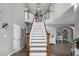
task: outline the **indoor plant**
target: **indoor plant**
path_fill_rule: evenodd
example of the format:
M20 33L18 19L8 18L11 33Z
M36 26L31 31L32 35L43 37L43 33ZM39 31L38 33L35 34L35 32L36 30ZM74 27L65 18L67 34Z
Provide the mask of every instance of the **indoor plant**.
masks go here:
M73 43L76 44L76 48L78 48L79 50L79 36L77 39L76 37L74 41L73 39Z

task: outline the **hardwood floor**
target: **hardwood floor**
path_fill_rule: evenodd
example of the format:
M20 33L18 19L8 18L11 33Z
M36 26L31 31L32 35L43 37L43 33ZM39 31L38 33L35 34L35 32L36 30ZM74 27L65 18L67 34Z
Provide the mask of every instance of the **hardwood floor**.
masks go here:
M11 55L12 56L27 56L27 50L26 52L27 48L25 46L22 50Z
M71 43L70 43L66 41L63 42L59 41L58 41L56 45L50 45L51 47L51 54L50 52L51 55L49 56L71 56ZM16 53L12 54L12 56L27 56L27 50L26 52L27 48L25 46L22 50Z
M66 41L63 42L59 41L58 40L57 44L53 45L51 45L51 49L53 50L51 50L53 54L55 54L57 56L71 56L71 48L72 46L70 45L72 44Z

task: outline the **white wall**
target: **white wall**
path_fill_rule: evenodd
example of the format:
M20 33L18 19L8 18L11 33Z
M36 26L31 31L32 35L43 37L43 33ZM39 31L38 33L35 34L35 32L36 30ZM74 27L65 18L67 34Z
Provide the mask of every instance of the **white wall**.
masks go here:
M51 24L73 24L74 22L74 6L70 6L72 5L69 3L54 3L53 6L53 11L52 18L53 16L52 21L47 22L49 21L46 22L46 23Z
M79 37L79 24L75 24L75 36L76 38Z
M74 17L75 21L74 19L75 24L79 24L79 4L75 11L74 16Z
M48 33L49 31L51 36L53 35L53 37L51 37L50 36L50 41L51 45L53 42L53 38L54 36L56 39L56 28L52 25L46 25L46 29L47 27Z
M24 4L20 4L19 2L19 4L15 3L11 4L13 3L9 4L7 3L3 4L5 3L1 4L0 5L0 9L1 13L0 14L0 20L1 18L0 23L0 27L1 29L1 24L4 22L8 22L9 26L9 28L7 30L7 36L5 40L5 38L1 39L0 40L0 55L7 55L13 51L13 24L17 24L21 26L21 28L25 26L24 23L24 18L25 20L24 15ZM2 34L1 32L0 34Z
M75 11L74 19L76 20L74 20L75 24L75 37L79 37L79 6L78 6Z
M56 19L57 18L70 8L71 4L69 3L54 3L54 19Z
M65 12L55 19L54 19L53 23L56 24L73 24L74 18L74 7L73 6L71 7L65 11ZM61 12L62 12L62 11L61 10Z

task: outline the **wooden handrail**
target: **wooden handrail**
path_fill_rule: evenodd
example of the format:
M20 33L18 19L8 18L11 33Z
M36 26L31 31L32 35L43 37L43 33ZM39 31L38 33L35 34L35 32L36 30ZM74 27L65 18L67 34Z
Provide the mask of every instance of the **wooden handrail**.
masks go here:
M47 43L47 56L51 55L50 54L50 49L51 49L49 44L50 38L50 34L47 30L45 22L44 21L45 31L46 29L46 33L47 37L46 35Z
M45 22L44 21L44 26L46 31L46 35L48 33Z
M26 40L27 52L27 56L29 56L30 50L29 43L30 37L30 33L26 33ZM34 22L34 18L32 24L32 26ZM32 30L32 27L31 28ZM31 33L31 30L30 31Z

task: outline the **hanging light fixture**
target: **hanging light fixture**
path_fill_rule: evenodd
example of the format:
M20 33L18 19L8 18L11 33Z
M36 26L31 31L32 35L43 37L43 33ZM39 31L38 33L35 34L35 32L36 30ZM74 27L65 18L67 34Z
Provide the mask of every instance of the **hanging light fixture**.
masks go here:
M40 8L41 4L42 3L36 3L35 6L36 4L36 8Z

